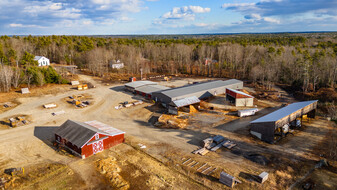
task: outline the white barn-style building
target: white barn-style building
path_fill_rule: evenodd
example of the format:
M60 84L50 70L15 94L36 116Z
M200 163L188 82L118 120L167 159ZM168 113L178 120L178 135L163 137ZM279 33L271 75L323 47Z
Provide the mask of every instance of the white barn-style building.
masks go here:
M38 61L38 66L49 66L50 64L50 60L47 58L43 56L36 56L35 55L34 60Z

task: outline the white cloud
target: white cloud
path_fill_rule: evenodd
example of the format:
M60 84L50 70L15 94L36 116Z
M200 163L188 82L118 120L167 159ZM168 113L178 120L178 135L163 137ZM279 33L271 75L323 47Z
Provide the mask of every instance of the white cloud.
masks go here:
M162 17L162 18L167 19L177 19L194 20L195 18L195 13L206 13L211 11L211 9L209 8L205 8L198 6L185 6L183 7L175 7L169 12L165 13Z
M36 27L41 28L41 26L35 25L25 25L18 23L12 23L8 25L13 28L23 28L28 27L26 28L31 27Z
M50 8L48 9L54 10L58 10L62 8L62 3L54 3L48 7Z
M189 6L188 8L194 13L206 13L211 11L211 9L209 8L204 8L200 6Z
M274 18L268 17L264 17L263 20L267 22L273 23L280 24L280 20Z

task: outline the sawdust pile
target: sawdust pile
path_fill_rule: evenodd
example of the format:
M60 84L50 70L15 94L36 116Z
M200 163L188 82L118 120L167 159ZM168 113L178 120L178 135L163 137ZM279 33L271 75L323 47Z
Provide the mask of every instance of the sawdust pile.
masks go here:
M171 115L163 114L158 118L158 123L155 125L159 127L176 128L186 128L186 127L188 124L188 119L185 119L175 115Z
M96 161L97 165L97 168L101 174L105 175L115 190L116 189L121 190L125 190L129 189L130 186L128 182L123 179L119 174L121 172L121 168L117 165L116 159L112 157L110 157L105 159L99 160Z

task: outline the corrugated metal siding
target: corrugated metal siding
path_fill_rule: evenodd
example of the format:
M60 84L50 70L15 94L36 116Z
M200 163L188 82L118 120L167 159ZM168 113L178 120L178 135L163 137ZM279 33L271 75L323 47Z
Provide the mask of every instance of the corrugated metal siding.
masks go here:
M157 83L158 82L146 81L133 81L135 82L130 82L125 84L125 87L133 89L146 85L156 85Z
M170 88L165 86L157 85L145 85L147 86L143 86L135 88L135 91L141 92L147 94L152 94L153 92L157 92L165 90L172 89Z
M266 141L264 142L272 143L274 142L275 124L274 122L267 122L265 123L255 123L251 124L251 131L257 132L261 134L261 140Z
M254 98L254 97L250 95L240 91L228 88L226 90L226 94L227 94L233 97L234 98Z
M81 147L97 133L93 127L92 127L87 124L79 122L77 122L70 120L68 120L58 128L55 133L56 134L64 139L71 142L78 147Z
M169 90L165 90L161 92L154 92L152 95L154 100L164 103L169 103L175 100L176 100L193 96L199 97L197 98L202 99L210 97L214 95L224 94L226 92L226 88L238 89L242 89L243 87L243 82L235 79L231 79L231 80L224 81L216 80L218 81L213 81L185 86L176 88Z
M189 105L199 103L200 101L196 96L192 96L192 97L185 98L177 100L176 100L172 102L174 106L180 108L178 107L183 107Z
M290 114L293 114L298 115L305 114L312 110L317 108L317 100L313 100L315 101L309 101L294 103L275 111L269 114L251 122L252 123L272 122L277 122L277 121L285 118L289 118L288 115L291 118L296 117ZM300 114L295 114L297 112Z

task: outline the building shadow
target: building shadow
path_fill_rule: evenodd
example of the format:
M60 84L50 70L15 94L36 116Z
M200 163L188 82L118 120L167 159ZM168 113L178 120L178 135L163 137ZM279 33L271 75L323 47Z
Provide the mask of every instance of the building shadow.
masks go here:
M39 139L47 145L54 149L55 147L53 145L55 138L54 133L55 135L55 130L59 127L57 126L36 126L34 129L34 136Z
M240 172L239 174L239 178L240 177L248 181L257 181L258 180L258 176L256 175L251 174L244 172Z

